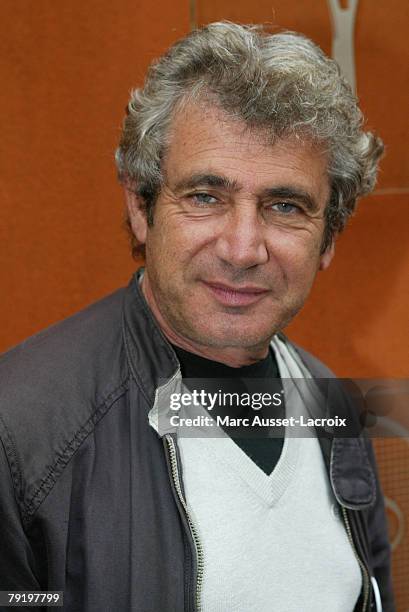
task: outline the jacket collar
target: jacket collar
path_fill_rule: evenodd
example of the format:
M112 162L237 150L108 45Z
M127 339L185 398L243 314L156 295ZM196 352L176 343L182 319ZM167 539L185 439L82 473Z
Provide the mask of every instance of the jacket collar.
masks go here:
M133 276L125 293L122 325L125 348L131 372L151 407L154 402L156 390L164 379L172 378L179 368L179 364L175 353L158 326L141 290L140 283L144 270L140 268Z
M299 357L307 367L319 387L325 395L328 382L332 380L332 388L337 391L332 394L331 401L327 401L326 417L345 416L352 424L346 437L319 437L321 448L328 470L334 495L339 503L346 508L360 510L371 507L376 502L376 478L368 454L367 449L369 442L359 420L359 410L350 395L346 393L341 383L337 386L335 374L313 356L296 345L292 344L286 339L287 344L298 353Z

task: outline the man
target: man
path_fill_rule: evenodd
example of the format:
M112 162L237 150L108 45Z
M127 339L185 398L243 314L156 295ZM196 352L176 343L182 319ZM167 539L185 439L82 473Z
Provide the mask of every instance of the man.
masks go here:
M4 356L1 363L1 498L0 589L64 591L64 610L163 612L196 611L217 612L393 610L388 544L383 504L371 446L364 437L310 439L279 437L261 440L178 436L159 421L162 398L183 378L262 379L271 390L272 380L316 380L333 376L323 365L279 333L303 306L318 271L328 268L334 253L334 242L355 207L356 198L372 190L382 145L378 138L361 130L361 115L351 91L331 61L308 39L289 33L266 35L260 29L219 22L189 34L151 66L143 89L133 92L116 160L125 191L134 252L144 251L147 265L134 276L129 287L31 339ZM286 416L303 400L295 388L283 398Z

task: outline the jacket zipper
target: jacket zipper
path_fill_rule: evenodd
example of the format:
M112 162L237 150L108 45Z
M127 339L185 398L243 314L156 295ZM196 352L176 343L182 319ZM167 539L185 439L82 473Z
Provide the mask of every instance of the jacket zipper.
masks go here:
M359 565L362 572L363 578L364 600L362 610L362 612L366 612L369 596L369 587L370 583L369 574L367 569L364 563L359 556L353 538L349 521L347 514L346 508L341 505L342 512L345 526L348 537L354 553Z
M190 515L187 506L182 490L181 485L177 459L176 448L174 440L168 433L165 437L168 446L170 461L171 472L174 486L183 509L187 520L195 547L197 564L197 575L196 580L195 603L196 608L195 612L201 612L201 590L203 582L204 562L203 548L198 535L196 528Z

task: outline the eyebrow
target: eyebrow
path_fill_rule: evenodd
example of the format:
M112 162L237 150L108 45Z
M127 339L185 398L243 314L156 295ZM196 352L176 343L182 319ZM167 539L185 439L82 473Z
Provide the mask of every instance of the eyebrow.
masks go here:
M189 189L194 189L200 187L215 187L224 189L231 192L237 192L243 187L236 181L223 176L205 173L199 173L192 175L177 182L174 188L176 193ZM314 197L304 190L288 185L282 185L275 187L267 188L263 190L261 196L263 199L268 198L282 198L296 200L304 205L307 210L311 212L317 211L319 207Z
M225 189L231 191L237 191L240 189L240 185L235 181L223 176L210 174L199 173L190 176L176 183L174 190L177 192L187 189L193 189L201 186L206 187L216 187Z

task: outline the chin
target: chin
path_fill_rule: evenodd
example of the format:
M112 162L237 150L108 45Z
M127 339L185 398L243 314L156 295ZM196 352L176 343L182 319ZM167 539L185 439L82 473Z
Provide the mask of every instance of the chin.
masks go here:
M248 327L237 329L231 326L228 330L224 329L209 329L205 330L201 333L197 330L195 334L190 334L190 340L197 342L204 346L221 349L224 348L248 348L266 346L270 341L276 330L270 328L267 330L249 330Z

